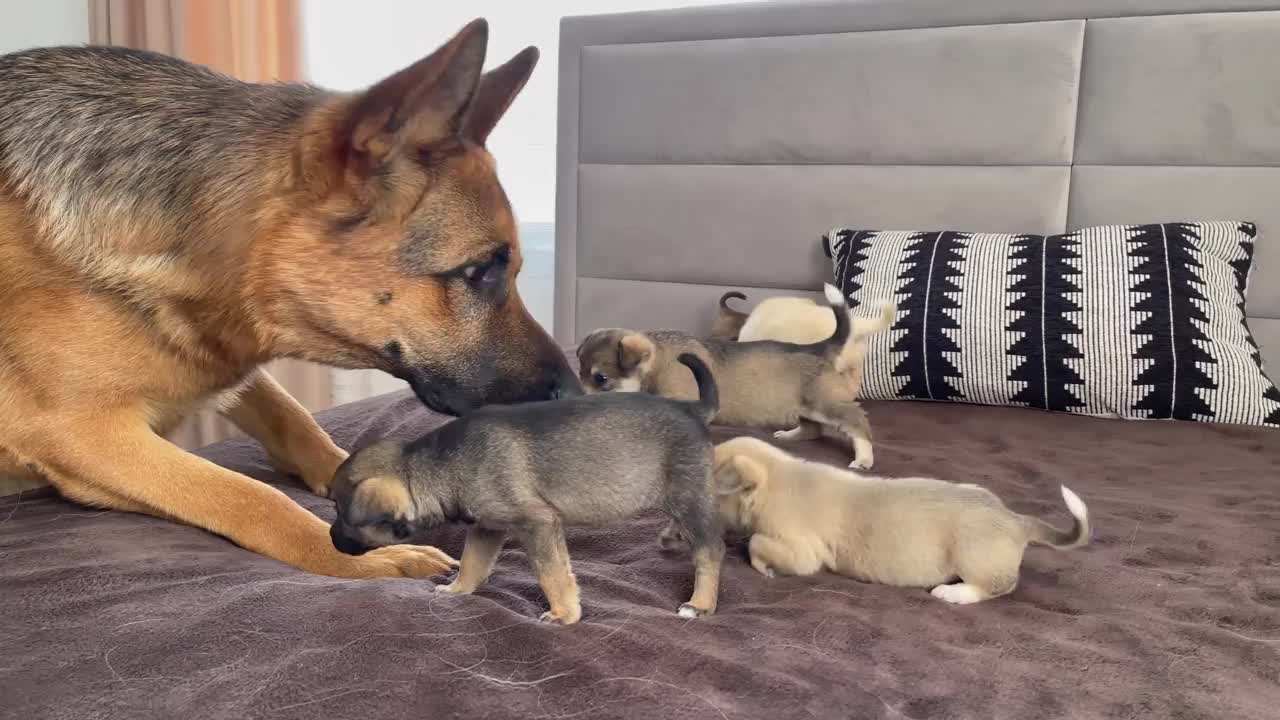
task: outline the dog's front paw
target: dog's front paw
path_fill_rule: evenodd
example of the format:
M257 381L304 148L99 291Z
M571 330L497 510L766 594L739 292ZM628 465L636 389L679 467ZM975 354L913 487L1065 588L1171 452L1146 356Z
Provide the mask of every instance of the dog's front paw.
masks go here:
M358 564L359 570L356 577L395 577L424 578L446 574L458 566L458 561L437 548L429 546L407 545L393 545L375 549L362 556L349 558Z
M681 604L677 611L678 616L686 618L697 618L706 616L712 614L713 610L700 608L688 602Z

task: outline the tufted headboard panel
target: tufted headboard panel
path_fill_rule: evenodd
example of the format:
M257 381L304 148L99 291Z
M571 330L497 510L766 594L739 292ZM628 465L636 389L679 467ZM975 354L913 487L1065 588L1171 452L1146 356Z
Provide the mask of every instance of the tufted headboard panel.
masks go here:
M758 297L814 291L829 274L817 238L833 226L1009 232L1059 232L1089 225L1215 219L1253 220L1260 231L1247 311L1269 367L1280 367L1280 41L1280 1L1246 0L856 0L840 2L771 2L564 19L561 29L558 144L556 338L568 344L598 326L667 327L706 332L717 296L733 287Z

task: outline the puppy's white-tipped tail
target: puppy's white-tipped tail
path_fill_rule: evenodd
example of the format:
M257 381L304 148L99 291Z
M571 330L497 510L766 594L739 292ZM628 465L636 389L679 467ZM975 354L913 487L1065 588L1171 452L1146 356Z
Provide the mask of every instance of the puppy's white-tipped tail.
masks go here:
M1038 518L1023 516L1027 528L1029 541L1062 550L1075 548L1086 544L1090 541L1091 531L1087 506L1077 494L1063 485L1060 490L1064 501L1073 518L1073 527L1068 532L1058 529Z
M1084 523L1088 523L1088 513L1087 506L1079 496L1063 484L1061 487L1061 493L1069 511L1075 518Z
M829 304L842 304L845 302L845 298L835 286L829 283L824 283L824 294Z

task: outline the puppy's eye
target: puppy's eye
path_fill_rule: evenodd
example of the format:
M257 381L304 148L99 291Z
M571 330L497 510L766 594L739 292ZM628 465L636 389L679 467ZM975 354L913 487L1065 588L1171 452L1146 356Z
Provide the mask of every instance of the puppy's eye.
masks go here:
M593 374L592 379L593 383L598 387L602 387L606 385L608 381L608 377L602 373L597 372Z

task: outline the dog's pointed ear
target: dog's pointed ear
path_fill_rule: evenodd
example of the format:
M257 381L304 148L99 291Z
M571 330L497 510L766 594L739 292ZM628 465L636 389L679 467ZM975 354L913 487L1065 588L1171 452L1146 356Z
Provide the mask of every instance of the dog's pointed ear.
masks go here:
M646 336L640 333L625 334L619 341L618 348L618 364L620 369L629 373L638 368L642 371L647 370L647 366L652 362L655 352L655 347L652 341Z
M484 74L462 124L462 137L483 146L492 131L527 82L539 58L539 50L531 45L523 50L506 63Z
M730 458L726 464L730 472L720 474L720 480L717 484L717 493L723 495L745 495L757 491L767 481L767 472L762 464L744 455L735 455Z
M421 149L434 143L458 136L479 85L488 39L488 25L484 19L477 19L468 24L435 52L381 81L357 97L349 110L345 131L349 160L366 171L379 166L397 148Z

